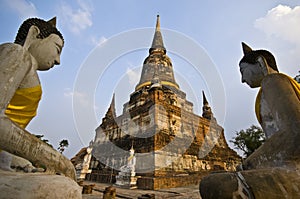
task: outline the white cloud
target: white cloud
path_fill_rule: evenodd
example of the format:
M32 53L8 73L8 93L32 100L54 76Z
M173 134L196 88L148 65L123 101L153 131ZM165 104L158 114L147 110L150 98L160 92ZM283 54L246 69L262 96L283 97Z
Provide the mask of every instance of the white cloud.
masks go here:
M300 6L291 7L284 5L279 5L269 10L265 16L256 20L254 24L255 27L264 32L266 36L265 41L266 48L270 49L274 55L276 59L280 71L293 77L296 75L299 70L300 56L299 58L300 50L300 25Z
M103 35L102 37L99 38L101 39L94 37L92 37L91 40L92 44L96 46L100 45L106 42L107 41L107 37L106 39Z
M129 68L127 68L126 72L126 76L128 77L130 85L133 86L134 86L138 83L140 76L140 72L137 70L133 70Z
M23 0L5 0L6 4L13 10L22 18L26 18L35 16L37 15L37 11L35 6L32 2Z
M93 23L91 18L92 16L92 9L85 1L79 0L77 2L79 7L77 9L73 9L69 4L63 3L60 8L60 13L64 24L66 24L70 31L76 34L78 34L83 30L84 30L89 27L91 27Z
M76 98L76 102L79 104L76 104L81 106L79 107L85 108L89 106L91 106L92 102L92 99L89 99L89 98L86 93L82 93L77 91L73 91L69 88L66 88L64 93L64 97L66 97L66 98L74 100L74 98ZM94 111L95 110L99 109L99 107L95 105L93 107Z
M256 28L257 28L263 31L268 36L274 36L284 40L292 43L296 43L300 44L300 25L299 27L300 21L300 6L297 6L293 8L283 5L278 5L278 6L268 11L268 13L263 17L256 20L254 24Z
M90 105L90 101L85 93L81 93L76 91L72 91L71 89L65 89L64 96L68 98L77 98L77 100L83 108L84 107L88 107L86 106Z

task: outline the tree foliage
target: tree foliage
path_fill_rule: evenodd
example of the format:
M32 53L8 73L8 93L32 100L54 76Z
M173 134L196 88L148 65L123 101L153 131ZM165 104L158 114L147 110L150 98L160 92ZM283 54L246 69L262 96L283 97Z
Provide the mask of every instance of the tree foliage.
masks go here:
M240 150L243 151L245 156L247 157L251 155L254 151L264 143L265 139L265 135L263 131L260 127L253 125L251 127L245 130L242 130L238 132L236 132L236 136L232 138L233 139L229 141L232 142L234 144L235 148Z
M44 137L43 139L44 135L33 135L38 138L53 148L54 147L50 144L48 139L44 139Z
M61 153L63 153L66 147L67 148L69 145L68 140L63 139L63 141L62 139L59 143L58 151Z
M59 142L59 147L56 149L61 153L63 153L65 149L69 146L69 144L68 140L64 139ZM44 135L36 135L34 136L38 138L53 148L54 147L50 144L48 139L44 139Z

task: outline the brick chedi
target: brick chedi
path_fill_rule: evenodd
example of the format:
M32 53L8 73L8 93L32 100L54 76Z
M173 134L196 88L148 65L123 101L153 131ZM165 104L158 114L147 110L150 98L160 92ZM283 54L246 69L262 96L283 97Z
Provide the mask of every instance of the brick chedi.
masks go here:
M139 176L137 183L138 188L147 189L158 189L170 187L184 186L197 183L205 175L212 171L220 170L231 171L239 164L241 159L233 150L229 148L224 137L224 130L217 122L207 101L203 92L203 111L202 116L196 115L193 111L193 103L186 99L186 94L181 90L175 79L171 59L167 56L160 27L159 15L158 17L153 41L149 51L149 55L144 62L140 80L130 98L129 102L125 103L123 107L123 113L117 117L115 110L115 101L114 96L108 110L100 125L96 130L96 134L93 147L93 155L98 161L92 161L93 170L87 179L103 182L109 182L114 183L120 167L125 164L129 155L129 148L134 147L136 158L136 166L135 171L137 176Z

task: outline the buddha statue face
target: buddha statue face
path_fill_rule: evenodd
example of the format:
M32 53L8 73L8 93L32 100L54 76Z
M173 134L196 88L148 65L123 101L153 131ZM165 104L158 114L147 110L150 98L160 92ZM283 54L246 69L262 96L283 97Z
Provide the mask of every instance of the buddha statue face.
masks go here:
M32 42L28 49L28 50L31 54L36 60L38 64L38 70L48 70L54 66L60 64L60 56L63 46L63 41L58 35L54 34L50 34L49 36L43 39L38 39L38 38L33 41Z
M242 80L241 78L242 83L246 83L252 88L260 87L262 80L264 76L263 72L259 64L258 63L254 64L251 64L243 62L239 64L240 68L240 72L242 76Z
M241 83L246 83L252 88L260 87L263 79L265 75L269 74L271 72L278 72L275 59L273 55L268 51L264 50L253 50L248 46L244 43L242 43L243 53L244 51L244 55L243 57L239 63L240 70L242 77L241 81L243 82Z
M60 64L60 56L64 43L63 37L61 33L57 30L56 25L56 17L55 17L48 21L45 21L41 19L35 18L30 18L23 22L19 29L16 38L14 42L21 45L29 51L32 56L36 59L37 63L37 70L47 70L51 68L55 65Z

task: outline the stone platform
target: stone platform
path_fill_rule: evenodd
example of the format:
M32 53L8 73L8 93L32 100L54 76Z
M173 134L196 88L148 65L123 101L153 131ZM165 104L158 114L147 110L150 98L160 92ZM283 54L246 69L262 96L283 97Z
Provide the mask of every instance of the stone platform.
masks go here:
M209 172L202 171L204 172L200 172L192 174L181 174L173 176L166 176L168 175L162 176L148 177L144 176L139 178L137 182L137 186L142 189L157 190L161 189L165 189L173 187L173 188L178 187L182 187L192 185L199 185L200 181L201 178L209 174L207 173Z
M136 189L132 190L128 189L124 189L111 184L98 183L87 181L85 181L84 184L95 184L92 194L83 194L82 198L85 199L98 199L103 197L103 193L106 187L113 185L116 189L116 199L136 199L141 196L147 194L155 194L155 199L163 199L167 198L178 199L201 199L199 192L199 185L192 185L184 187L173 188L165 189L161 189L156 191L154 190L148 190Z

